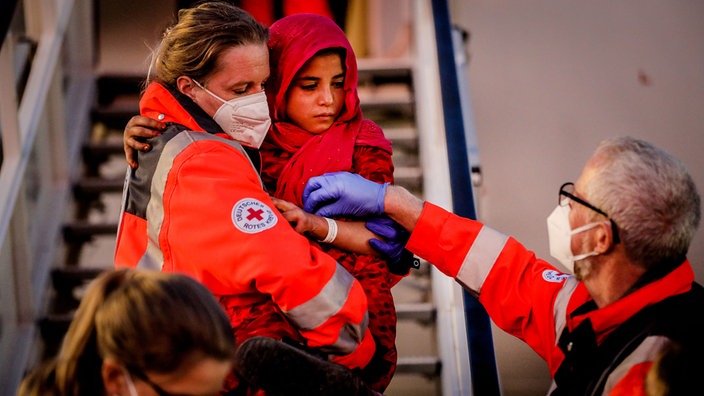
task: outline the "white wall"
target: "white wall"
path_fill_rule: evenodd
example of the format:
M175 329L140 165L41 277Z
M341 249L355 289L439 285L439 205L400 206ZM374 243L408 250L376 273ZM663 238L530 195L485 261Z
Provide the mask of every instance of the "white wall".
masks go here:
M545 219L556 204L558 187L565 181L574 181L600 140L614 135L632 135L651 141L681 159L689 169L701 194L704 186L704 2L693 0L624 0L616 2L605 0L582 1L570 0L454 0L451 9L454 22L471 32L469 77L475 125L483 174L483 186L477 190L479 217L488 224L515 237L542 257L549 258ZM495 339L505 396L544 394L549 383L546 365L522 343L497 330ZM704 232L700 229L688 254L700 282L704 281Z

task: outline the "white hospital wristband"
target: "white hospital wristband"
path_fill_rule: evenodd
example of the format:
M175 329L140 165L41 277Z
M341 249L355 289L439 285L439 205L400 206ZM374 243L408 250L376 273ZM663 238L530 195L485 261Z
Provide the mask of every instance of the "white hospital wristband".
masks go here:
M329 218L325 218L328 224L328 232L326 236L321 242L324 243L332 243L336 238L338 231L338 226L336 222L334 220Z

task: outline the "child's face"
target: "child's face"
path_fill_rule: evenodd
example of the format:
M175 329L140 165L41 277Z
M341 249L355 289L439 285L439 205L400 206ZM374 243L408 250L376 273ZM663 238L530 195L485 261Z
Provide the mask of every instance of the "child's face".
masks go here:
M342 66L340 55L332 53L314 56L300 69L294 78L286 94L285 110L288 121L309 132L317 134L324 132L330 128L340 113L344 104L345 97L343 88L345 77L345 72Z

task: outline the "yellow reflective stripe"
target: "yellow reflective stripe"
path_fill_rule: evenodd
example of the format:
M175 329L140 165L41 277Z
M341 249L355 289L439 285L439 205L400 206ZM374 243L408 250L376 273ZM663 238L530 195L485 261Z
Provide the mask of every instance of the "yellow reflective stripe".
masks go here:
M456 279L467 288L474 292L479 293L482 286L489 272L493 266L508 240L508 236L487 226L483 226L477 236L466 256L457 274Z
M317 295L308 301L286 312L288 316L299 328L308 330L317 328L339 312L345 304L354 282L354 277L338 263L334 274ZM359 330L354 329L350 329L353 334ZM364 334L363 330L360 334Z

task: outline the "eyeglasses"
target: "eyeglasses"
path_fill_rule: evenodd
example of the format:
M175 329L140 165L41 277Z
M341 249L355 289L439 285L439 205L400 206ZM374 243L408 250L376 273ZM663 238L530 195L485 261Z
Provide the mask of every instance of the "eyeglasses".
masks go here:
M159 396L180 396L182 395L173 394L168 392L164 390L158 385L150 380L145 373L137 369L133 369L128 371L133 374L142 381L149 385Z
M605 212L584 200L574 195L574 183L570 182L566 182L560 187L558 199L558 203L560 206L564 206L568 204L570 200L578 203L608 218L611 225L613 236L613 243L615 244L619 243L620 239L617 226L613 219Z

